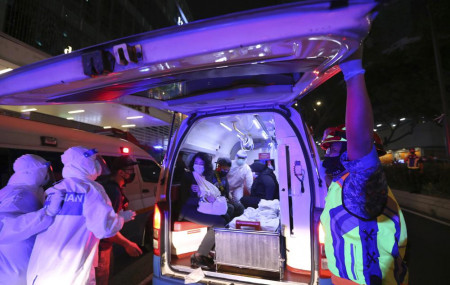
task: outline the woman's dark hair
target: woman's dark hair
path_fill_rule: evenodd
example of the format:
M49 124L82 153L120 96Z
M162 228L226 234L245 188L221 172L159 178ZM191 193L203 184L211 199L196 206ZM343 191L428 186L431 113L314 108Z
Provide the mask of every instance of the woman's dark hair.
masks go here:
M210 156L207 154L202 152L198 152L200 153L195 154L193 158L191 160L189 164L189 169L192 171L194 171L193 166L196 158L200 158L204 163L204 171L203 175L206 176L212 175L213 171L212 161Z

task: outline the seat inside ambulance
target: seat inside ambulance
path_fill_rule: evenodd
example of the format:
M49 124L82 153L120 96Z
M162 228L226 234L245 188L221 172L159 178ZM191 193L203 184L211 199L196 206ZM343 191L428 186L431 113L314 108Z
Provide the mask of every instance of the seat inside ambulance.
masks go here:
M216 256L216 271L222 273L249 276L263 276L272 280L309 282L311 267L310 217L311 203L311 195L306 170L302 167L305 163L302 149L298 137L286 118L281 113L256 110L245 113L227 113L204 117L194 122L179 145L175 168L172 178L170 198L171 202L170 264L175 270L190 271L190 256L196 252L207 231L207 227L181 219L179 214L180 182L180 175L184 175L193 156L199 151L209 154L215 169L215 163L219 157L234 159L238 150L245 150L247 154L246 164L250 165L254 162L261 162L273 169L279 185L279 196L277 213L278 225L267 230L263 227L259 233L267 232L267 237L259 240L254 238L255 229L246 228L241 232L250 236L233 236L235 230L230 226L216 231L216 245L211 254L218 254L221 249L227 255L237 253L243 256L227 256L228 260L219 261L220 256ZM292 171L286 171L288 165L295 165L299 166L294 177L288 177ZM259 258L264 263L271 262L273 266L250 265ZM261 224L257 217L253 216L253 221ZM237 260L247 260L249 262L242 264ZM221 234L231 234L232 236L218 236ZM245 222L244 218L236 218ZM249 241L253 246L247 244ZM271 242L276 244L270 246Z

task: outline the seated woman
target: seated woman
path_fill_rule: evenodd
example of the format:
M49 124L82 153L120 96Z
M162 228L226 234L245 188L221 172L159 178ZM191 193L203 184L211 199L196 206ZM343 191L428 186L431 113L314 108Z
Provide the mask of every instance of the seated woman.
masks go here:
M181 203L180 218L191 222L208 226L207 234L206 234L199 247L197 252L191 256L191 267L196 268L200 267L207 270L212 270L214 265L214 261L209 255L210 249L211 251L215 244L214 231L214 227L224 227L226 223L225 218L221 215L215 215L202 213L198 211L199 203L202 199L202 201L214 202L216 198L211 195L203 195L202 185L200 187L198 181L204 182L205 181L211 182L214 174L210 157L205 153L197 153L192 159L189 165L189 171L186 171L181 183L180 199Z
M267 168L265 164L258 162L256 162L249 166L256 177L253 182L250 196L243 196L240 201L244 206L246 208L250 207L257 208L259 203L261 199L270 200L279 199L279 185L277 181L276 177L271 168Z

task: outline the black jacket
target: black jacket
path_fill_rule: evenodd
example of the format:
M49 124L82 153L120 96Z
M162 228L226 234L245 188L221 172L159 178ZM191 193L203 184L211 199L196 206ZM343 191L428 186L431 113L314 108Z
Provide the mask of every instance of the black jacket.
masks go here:
M279 185L277 181L276 177L271 169L267 168L262 171L254 181L251 188L251 197L257 197L262 199L269 200L279 199Z

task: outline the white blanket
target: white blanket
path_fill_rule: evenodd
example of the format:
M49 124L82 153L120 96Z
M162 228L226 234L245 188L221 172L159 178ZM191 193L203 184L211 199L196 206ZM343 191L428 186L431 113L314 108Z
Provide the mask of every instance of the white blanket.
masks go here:
M236 220L247 221L259 221L263 231L276 231L278 227L280 222L280 218L279 213L280 213L279 200L261 200L258 205L257 209L250 207L246 209L242 215L233 219L229 224L229 228L236 229Z

